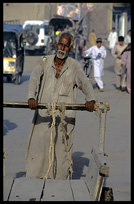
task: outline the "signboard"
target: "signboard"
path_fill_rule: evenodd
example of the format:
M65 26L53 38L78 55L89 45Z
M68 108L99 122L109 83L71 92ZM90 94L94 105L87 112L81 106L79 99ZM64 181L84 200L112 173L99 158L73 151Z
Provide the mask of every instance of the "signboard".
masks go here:
M82 8L88 10L89 11L93 11L93 3L82 3Z
M80 15L81 9L78 7L79 6L74 3L61 3L63 4L59 4L57 7L57 15L60 15L73 18L76 19L80 19Z
M57 15L62 15L62 6L57 6Z

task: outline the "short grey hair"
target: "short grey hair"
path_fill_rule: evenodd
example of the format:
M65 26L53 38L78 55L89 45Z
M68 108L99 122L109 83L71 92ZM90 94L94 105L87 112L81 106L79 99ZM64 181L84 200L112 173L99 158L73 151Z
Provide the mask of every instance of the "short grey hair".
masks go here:
M62 36L66 36L70 38L71 39L70 48L74 46L74 38L70 33L66 32L62 31L64 32L62 32L57 36L56 40L57 44Z

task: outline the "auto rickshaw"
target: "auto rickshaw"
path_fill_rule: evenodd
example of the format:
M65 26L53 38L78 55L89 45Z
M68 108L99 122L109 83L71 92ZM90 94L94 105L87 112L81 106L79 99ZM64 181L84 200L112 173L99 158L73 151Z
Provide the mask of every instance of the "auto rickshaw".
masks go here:
M24 43L23 38L22 25L8 24L4 24L3 27L3 76L7 77L7 81L9 82L14 81L15 84L18 85L20 84L21 78L23 72L24 66Z
M52 42L51 49L54 50L55 50L55 48L54 44L58 35L60 34L60 32L64 31L65 27L66 29L66 24L67 26L68 24L71 29L71 33L74 37L75 35L75 30L76 24L76 20L70 18L65 16L55 15L54 17L50 19L49 24L49 34L51 37L52 41L51 44ZM72 53L73 57L75 54L75 48Z

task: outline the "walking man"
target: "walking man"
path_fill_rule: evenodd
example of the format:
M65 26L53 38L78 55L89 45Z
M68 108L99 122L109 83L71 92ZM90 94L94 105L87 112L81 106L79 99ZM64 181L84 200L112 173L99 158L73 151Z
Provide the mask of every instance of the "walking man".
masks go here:
M127 78L126 76L127 82L126 84L128 93L131 93L131 43L129 43L127 47L125 49L122 54L121 62L121 66L123 69L126 64L127 74Z
M122 58L121 54L123 50L128 46L124 44L124 38L123 36L119 36L118 39L118 43L114 48L112 52L113 57L115 58L115 62L114 69L116 77L116 89L121 89L121 91L125 91L126 87L126 69L125 65L124 68L121 68L121 56Z
M94 74L94 78L96 82L97 86L102 93L104 90L104 86L103 82L101 78L104 74L104 60L106 57L106 50L104 46L102 46L102 40L101 38L97 38L96 45L93 46L84 52L86 56L87 56L91 55L93 60Z
M94 28L90 34L89 35L89 39L88 37L89 41L90 46L92 46L96 45L96 36Z
M70 173L72 173L72 156L73 144L75 121L75 111L71 110L67 110L65 113L66 131L65 138L63 138L63 132L60 128L61 118L58 109L55 113L55 122L53 130L53 135L51 135L52 115L48 114L48 111L40 109L37 110L37 104L40 103L56 104L63 103L76 103L76 92L77 88L81 89L85 95L85 105L88 111L92 112L94 109L95 99L93 90L92 86L87 78L80 65L76 60L67 55L72 51L73 47L73 37L68 33L64 33L59 36L59 40L55 44L56 50L56 54L54 55L45 56L40 58L31 75L29 83L28 94L28 103L30 109L36 109L34 117L31 131L29 139L26 157L26 176L32 178L45 178L62 179L66 179L70 177ZM41 76L43 76L38 97L38 102L36 99L36 95L40 81ZM49 154L50 146L51 141L53 152L53 157L50 162ZM52 136L50 139L50 135ZM68 147L66 150L66 146Z
M130 29L125 37L124 42L126 44L132 43L131 42L131 31Z
M118 37L117 32L116 32L114 27L113 27L111 32L110 32L108 37L109 47L110 52L112 53L112 51L118 41Z

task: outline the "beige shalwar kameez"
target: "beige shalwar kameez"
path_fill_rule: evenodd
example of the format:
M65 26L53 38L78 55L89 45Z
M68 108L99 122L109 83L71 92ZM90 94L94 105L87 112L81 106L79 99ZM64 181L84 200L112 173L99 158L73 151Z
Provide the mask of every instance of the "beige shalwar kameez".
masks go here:
M126 63L127 73L127 89L130 94L131 92L131 51L127 51L123 53L121 61L121 64L125 65Z
M124 44L125 45L121 46L119 44L117 45L116 45L112 51L112 54L115 59L114 72L115 70L116 80L116 87L120 88L118 87L121 87L119 86L126 87L126 68L125 66L122 70L121 65L121 59L117 58L118 55L121 55L122 51L128 46Z
M76 103L76 89L77 87L82 90L85 95L85 100L88 101L95 100L94 94L92 86L89 81L78 62L72 58L68 57L57 80L56 76L56 69L54 63L54 54L46 57L41 57L38 63L35 67L30 77L28 93L28 98L35 98L40 81L40 76L44 73L43 77L38 101L40 103L47 103L49 104L53 102L60 103L60 102L71 103ZM47 110L43 109L44 110L38 109L35 113L32 124L32 127L29 139L26 157L26 176L32 178L36 177L39 178L44 178L48 169L49 165L49 158L48 160L49 152L50 138L51 130L52 116L48 114ZM60 122L59 109L56 112L56 122L54 130L53 138L54 144L54 159L52 167L49 173L49 178L60 179L67 179L69 176L69 164L67 158L67 153L65 150L65 145L63 141L63 132L61 132L59 126ZM68 110L66 112L67 131L67 140L70 154L72 153L74 132L75 120L75 111Z

